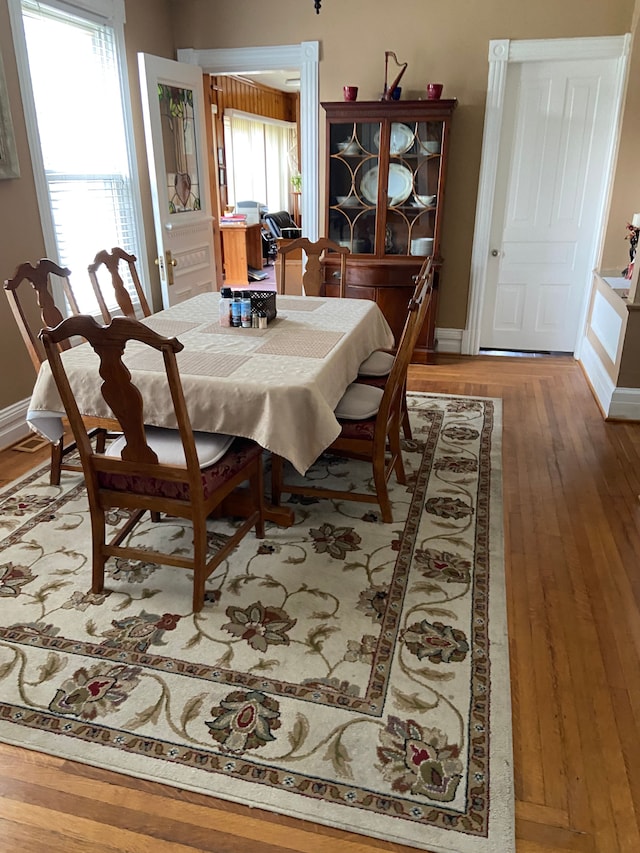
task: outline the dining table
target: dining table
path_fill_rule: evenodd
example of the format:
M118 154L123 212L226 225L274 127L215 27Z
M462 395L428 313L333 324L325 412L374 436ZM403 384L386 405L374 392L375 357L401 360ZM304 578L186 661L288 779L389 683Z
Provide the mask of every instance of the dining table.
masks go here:
M176 356L192 428L196 431L223 433L251 438L267 450L286 458L302 475L339 434L341 429L333 411L348 386L357 377L359 365L376 349L393 347L393 334L379 307L372 301L364 299L276 295L276 316L263 328L224 327L219 320L219 293L208 291L143 319L143 323L164 337L177 337L185 348ZM145 424L173 428L176 424L161 354L139 342L129 341L123 359L143 397ZM108 420L112 415L100 392L99 359L86 341L64 352L62 357L80 412L87 417ZM47 361L40 368L26 417L32 430L54 442L62 436L64 410Z

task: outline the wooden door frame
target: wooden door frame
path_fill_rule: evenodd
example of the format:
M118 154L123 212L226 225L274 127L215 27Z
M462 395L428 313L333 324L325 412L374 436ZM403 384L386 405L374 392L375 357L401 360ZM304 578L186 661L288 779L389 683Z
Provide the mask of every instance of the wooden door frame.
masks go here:
M214 75L251 73L257 71L289 69L299 69L301 77L300 100L300 124L301 172L304 177L304 190L302 194L302 221L303 235L312 240L317 240L319 232L319 41L307 41L299 44L228 49L181 49L177 51L178 61L200 66L203 72Z
M509 64L539 61L618 59L616 90L615 121L607 159L603 166L607 177L603 201L609 201L620 131L624 89L631 43L631 34L621 36L536 40L491 40L489 46L489 68L481 162L471 262L467 320L462 339L462 353L466 355L478 355L480 347L481 323L491 246L490 241L501 134L504 116L504 101ZM608 204L603 203L596 226L599 237L594 243L591 269L595 266L600 253ZM573 354L578 357L587 314L590 289L586 284L578 327L579 331Z

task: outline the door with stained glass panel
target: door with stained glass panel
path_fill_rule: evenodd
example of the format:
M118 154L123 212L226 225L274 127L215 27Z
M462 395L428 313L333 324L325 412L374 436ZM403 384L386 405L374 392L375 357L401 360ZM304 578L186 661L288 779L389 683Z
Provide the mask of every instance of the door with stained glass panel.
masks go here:
M205 112L201 68L146 54L139 54L139 68L157 247L156 261L160 271L163 306L168 307L203 292L215 290L216 274L213 240L213 226L206 142Z

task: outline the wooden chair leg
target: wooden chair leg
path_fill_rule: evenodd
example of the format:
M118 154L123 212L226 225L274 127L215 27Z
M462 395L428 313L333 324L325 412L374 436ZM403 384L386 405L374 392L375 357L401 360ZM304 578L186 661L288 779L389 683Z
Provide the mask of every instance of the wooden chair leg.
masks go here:
M395 458L394 467L397 482L401 485L406 485L406 476L402 454L399 431L399 425L397 430L394 436L390 437L389 448L393 458Z
M393 517L385 473L384 459L380 465L374 462L373 469L374 483L377 497L381 512L382 520L385 524L393 522Z
M96 433L96 453L104 453L106 446L106 430L99 428Z
M193 590L193 612L196 613L202 610L204 603L204 589L207 576L207 536L206 519L200 513L200 517L195 517L192 519L193 527L193 555L194 567Z
M412 433L406 397L406 390L402 398L402 423L403 433L406 440L412 440Z
M58 443L51 445L51 454L50 477L50 485L60 485L61 470L63 451L63 443L61 439Z
M283 484L283 466L284 462L282 457L272 453L271 456L271 501L274 506L280 506Z
M95 594L103 592L104 588L104 583L105 565L106 557L104 553L105 537L105 511L99 506L90 506L90 511L92 535L92 581L91 592Z
M255 526L255 534L258 539L263 539L265 534L264 517L264 482L262 456L256 461L256 465L250 479L250 489L253 493L255 498L255 507L259 514Z

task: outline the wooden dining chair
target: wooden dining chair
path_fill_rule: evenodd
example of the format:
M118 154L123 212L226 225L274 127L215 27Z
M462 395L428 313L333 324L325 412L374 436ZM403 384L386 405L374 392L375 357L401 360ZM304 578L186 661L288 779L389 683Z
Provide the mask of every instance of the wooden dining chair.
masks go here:
M54 329L43 329L40 334L51 366L51 370L77 442L85 474L92 527L92 593L100 593L104 587L105 561L110 557L153 561L193 571L193 611L200 611L204 603L205 581L218 565L228 556L253 526L258 538L264 537L264 512L262 448L251 440L220 434L192 432L176 358L184 346L175 338L164 338L138 321L122 317L115 317L108 326L101 326L90 316L69 317ZM80 413L58 347L74 335L82 335L100 358L101 394L122 428L122 436L101 452L95 452L86 437ZM178 429L168 429L145 426L144 389L136 385L122 359L128 341L138 342L161 353ZM129 535L148 510L156 521L161 513L190 520L193 528L193 547L191 556L152 550L125 543L130 541ZM251 505L246 518L213 555L208 555L207 518L239 485L249 480ZM107 542L105 533L105 513L112 508L131 510L131 516Z
M55 303L53 293L53 284L51 276L55 276L60 280L65 297L73 314L79 313L77 303L70 284L70 270L59 266L48 258L37 260L36 265L26 262L18 266L12 278L4 281L4 286L11 310L36 372L46 357L33 326L33 308L30 310L24 287L19 293L20 284L25 280L32 285L31 297L34 293L40 314L41 326L55 326L65 318Z
M318 296L323 295L323 275L322 262L326 254L331 252L340 254L340 297L344 297L346 285L346 269L347 257L350 253L349 248L338 244L327 238L321 238L316 241L312 241L307 238L303 237L278 243L278 253L281 257L279 272L278 290L279 294L286 294L286 265L287 255L298 252L302 250L306 255L306 263L302 278L303 293L308 296Z
M288 482L284 480L285 465L283 458L272 454L272 501L277 507L283 493L322 498L374 503L379 505L383 522L393 522L393 517L387 482L394 471L398 482L404 484L406 480L402 458L400 433L408 365L431 300L434 277L430 276L422 281L418 293L410 300L406 320L390 373L383 389L370 385L354 382L347 389L334 411L341 428L340 434L326 450L327 453L370 462L372 466L375 494L332 489L321 486Z
M98 279L98 272L101 266L104 266L110 275L111 283L116 301L123 315L132 319L136 319L135 310L129 292L126 287L120 271L120 262L126 263L144 318L152 315L139 278L136 266L137 257L126 252L121 247L115 247L109 252L103 249L97 253L92 264L88 268L89 277L105 323L109 323L111 319L111 314L107 306L103 290Z
M12 313L37 374L46 356L36 331L43 326L54 327L64 320L62 313L55 303L52 290L52 276L56 276L61 282L65 297L73 314L79 314L77 303L70 282L70 270L59 266L48 258L42 258L34 265L28 262L21 264L16 270L13 277L4 281L4 287ZM51 445L50 484L59 485L62 470L78 471L82 469L80 464L68 461L68 456L77 449L75 441L65 444L63 439ZM101 428L95 427L89 431L90 437L96 437L99 447L104 447L106 431ZM70 348L69 341L63 341L59 347L63 350ZM19 286L24 282L31 283L32 291ZM35 326L36 304L39 311L39 323Z
M393 365L394 355L393 350L375 350L359 367L356 381L382 388L385 386ZM424 262L419 272L415 278L416 282L414 296L417 296L425 280L434 275L433 258L429 256ZM402 401L402 423L404 437L410 441L412 434L406 399L406 388Z

